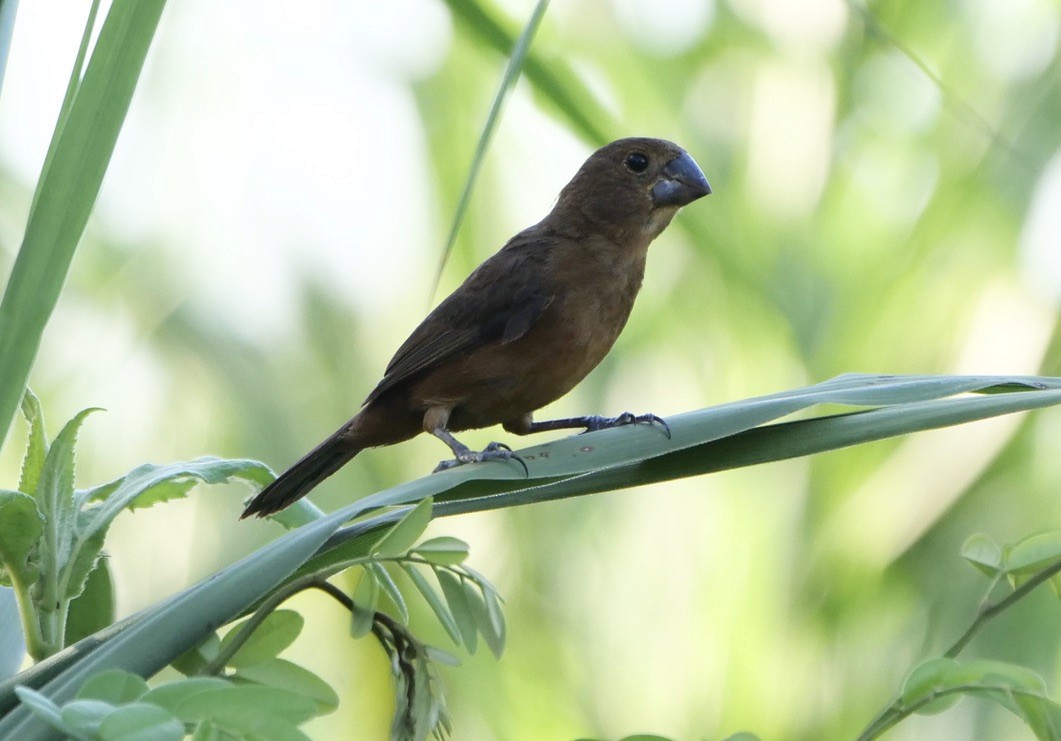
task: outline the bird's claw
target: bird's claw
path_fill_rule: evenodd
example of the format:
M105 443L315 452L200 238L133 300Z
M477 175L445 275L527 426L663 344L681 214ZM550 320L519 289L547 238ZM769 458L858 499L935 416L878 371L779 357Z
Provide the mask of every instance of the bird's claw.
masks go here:
M453 468L468 463L477 463L492 460L511 460L517 462L523 467L525 475L529 476L529 470L525 461L506 444L498 442L491 442L481 451L473 451L469 450L458 452L454 458L441 461L432 472L435 473Z
M667 439L671 439L671 433L668 423L660 417L651 413L636 415L630 412L624 412L614 417L591 416L586 418L586 432L594 431L633 424L642 424L659 425Z

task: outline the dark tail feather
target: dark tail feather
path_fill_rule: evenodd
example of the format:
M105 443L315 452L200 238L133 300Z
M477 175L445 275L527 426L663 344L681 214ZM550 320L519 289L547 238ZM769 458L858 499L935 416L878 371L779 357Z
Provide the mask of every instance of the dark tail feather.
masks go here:
M344 434L349 431L344 427L323 442L297 462L255 496L242 513L241 519L254 515L261 517L280 511L304 496L325 479L337 471L359 452L360 448L352 447Z

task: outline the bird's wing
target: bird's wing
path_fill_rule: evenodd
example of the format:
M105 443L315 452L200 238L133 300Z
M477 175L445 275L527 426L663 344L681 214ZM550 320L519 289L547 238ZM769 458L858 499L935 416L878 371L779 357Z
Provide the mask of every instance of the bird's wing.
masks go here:
M384 377L363 403L369 404L390 388L449 359L492 342L508 343L517 340L529 331L552 300L545 274L549 245L545 240L524 233L514 238L499 252L480 265L459 288L429 314L397 351L388 365Z

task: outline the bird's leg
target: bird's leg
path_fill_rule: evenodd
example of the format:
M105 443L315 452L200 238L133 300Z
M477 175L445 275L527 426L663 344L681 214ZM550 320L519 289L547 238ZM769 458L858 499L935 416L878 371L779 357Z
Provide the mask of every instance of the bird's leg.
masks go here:
M625 412L615 417L606 417L598 415L593 415L542 421L533 421L530 415L526 415L518 420L507 422L503 425L506 430L513 433L522 435L554 430L584 428L584 432L588 432L640 423L659 425L667 438L671 438L670 428L666 421L656 415L651 413L636 415L629 412Z
M468 463L479 462L490 460L514 460L522 466L526 474L530 475L525 461L511 450L507 445L497 442L491 442L481 451L473 451L458 440L446 429L445 425L448 420L450 410L435 407L431 409L425 414L424 423L425 430L447 444L454 455L454 459L441 461L432 472L435 473Z

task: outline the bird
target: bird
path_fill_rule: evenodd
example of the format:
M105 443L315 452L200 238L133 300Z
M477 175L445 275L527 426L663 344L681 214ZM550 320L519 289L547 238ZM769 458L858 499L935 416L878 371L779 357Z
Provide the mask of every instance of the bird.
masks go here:
M399 348L357 414L253 497L240 517L271 515L297 501L366 448L396 444L426 431L446 444L455 457L439 464L438 470L467 463L511 459L526 465L506 444L495 442L476 452L453 437L455 432L501 424L506 432L522 435L551 430L582 428L586 431L637 423L665 423L655 415L588 416L535 422L532 413L569 392L606 356L626 323L643 280L648 247L681 208L711 193L711 187L695 160L677 144L659 138L633 137L616 140L593 152L560 193L551 211L538 223L516 234L497 252L479 265L453 293L438 304Z

